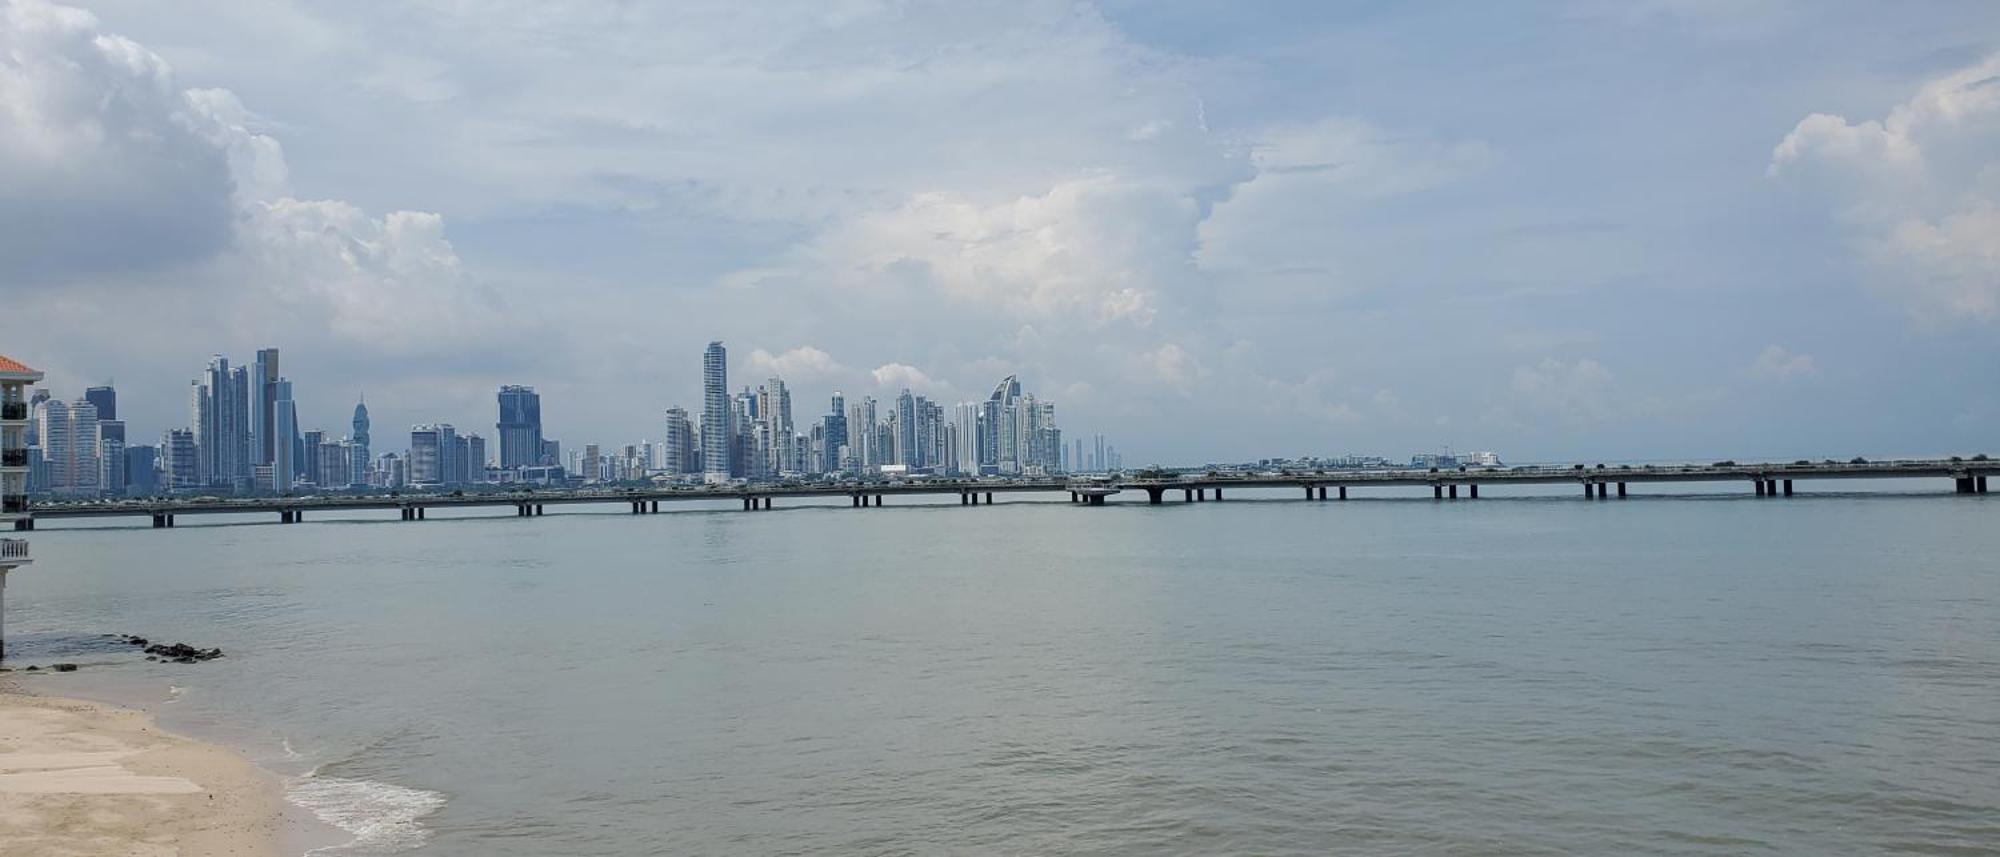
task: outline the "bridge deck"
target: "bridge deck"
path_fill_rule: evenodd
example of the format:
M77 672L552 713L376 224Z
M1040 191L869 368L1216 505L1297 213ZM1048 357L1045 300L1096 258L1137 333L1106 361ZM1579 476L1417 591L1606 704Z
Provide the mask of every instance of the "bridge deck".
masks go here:
M1106 493L1110 488L1145 494L1230 488L1431 487L1577 484L1591 486L1659 483L1744 482L1773 484L1795 480L1945 478L1982 487L1984 478L2000 474L2000 461L1927 459L1858 463L1777 464L1771 463L1661 466L1488 468L1441 471L1379 470L1181 474L1170 477L1131 477L1081 482L1059 478L999 481L949 480L925 482L830 485L762 485L659 489L548 491L464 494L429 494L112 500L31 507L34 519L275 512L283 514L351 510L405 510L616 503L645 504L710 500L739 500L748 508L768 507L769 500L788 498L852 498L857 504L874 497L925 495L942 496L1066 492Z

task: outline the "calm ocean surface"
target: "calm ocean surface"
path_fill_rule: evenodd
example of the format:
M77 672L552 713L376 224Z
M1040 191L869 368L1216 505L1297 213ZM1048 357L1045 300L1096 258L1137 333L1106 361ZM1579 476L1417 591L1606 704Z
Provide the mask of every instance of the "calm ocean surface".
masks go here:
M40 690L156 699L168 724L236 743L293 781L293 798L363 839L331 854L535 855L744 854L2000 854L2000 498L1954 497L1942 481L1917 496L1816 493L1787 500L1726 497L1376 499L1306 503L1285 492L1232 494L1224 503L1076 507L1062 502L856 510L845 505L743 513L726 504L635 518L616 506L518 520L505 509L403 524L385 512L285 526L185 516L180 527L46 525L32 535L37 562L11 579L9 629L20 662L82 661L83 672L34 680ZM123 632L226 649L224 660L190 666L147 664L94 638Z

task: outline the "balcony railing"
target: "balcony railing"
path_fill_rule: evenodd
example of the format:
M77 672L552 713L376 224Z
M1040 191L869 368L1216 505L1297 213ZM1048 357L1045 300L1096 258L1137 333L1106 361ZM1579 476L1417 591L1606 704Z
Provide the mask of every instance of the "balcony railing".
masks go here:
M0 404L0 420L24 420L28 418L28 407L26 403L20 402L5 402Z
M28 449L9 449L0 452L0 466L9 467L23 467L28 466Z
M0 560L31 560L29 544L26 540L18 539L0 539Z

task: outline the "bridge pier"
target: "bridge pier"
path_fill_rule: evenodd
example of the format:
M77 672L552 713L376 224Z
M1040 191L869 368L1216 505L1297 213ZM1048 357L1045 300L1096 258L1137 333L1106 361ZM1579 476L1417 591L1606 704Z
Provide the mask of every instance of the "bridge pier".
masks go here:
M1625 499L1628 495L1628 488L1627 483L1621 481L1617 485L1617 494L1620 499Z
M1443 486L1437 484L1433 484L1434 499L1440 500L1443 499Z
M1789 479L1785 479L1783 482L1783 496L1790 497L1794 495L1794 487L1793 480Z
M1594 499L1595 490L1591 482L1582 482L1584 493L1586 499Z
M1338 499L1343 500L1348 499L1348 489L1345 485L1338 488Z
M993 493L990 491L985 492L985 504L990 506L993 502Z
M1972 477L1954 477L1955 492L1961 494L1971 494L1976 492L1976 483Z
M1458 499L1458 485L1454 483L1447 486L1448 498L1453 500Z
M1165 488L1155 487L1150 487L1146 489L1148 496L1148 503L1151 505L1162 505Z
M1219 502L1223 500L1223 494L1221 486L1214 487L1214 499Z
M1469 499L1478 499L1479 495L1479 486L1475 483L1471 484L1468 484Z
M1195 491L1195 498L1197 502L1205 502L1208 500L1207 493L1207 489L1203 488L1197 488Z
M1976 478L1976 493L1980 494L1984 494L1988 493L1987 477L1982 475Z
M1766 496L1766 482L1760 478L1755 481L1755 496L1760 497Z
M423 520L427 519L427 507L419 506L415 508L415 515L417 520Z
M1318 495L1317 499L1323 501L1328 499L1326 486L1322 485L1318 487Z
M1305 484L1304 489L1307 501L1315 499L1315 491L1313 486Z
M152 528L164 528L167 526L166 521L166 515L157 513L151 515Z

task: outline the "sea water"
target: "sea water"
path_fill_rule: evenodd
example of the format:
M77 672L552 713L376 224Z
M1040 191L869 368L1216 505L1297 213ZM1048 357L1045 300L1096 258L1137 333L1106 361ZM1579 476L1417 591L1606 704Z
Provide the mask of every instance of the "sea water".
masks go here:
M9 581L13 662L82 661L83 671L33 680L40 691L145 694L168 721L238 746L288 779L292 801L345 832L333 854L535 855L580 854L2000 854L2000 502L1918 483L1915 494L1689 495L1589 502L1567 493L1443 501L1407 494L1308 503L1291 492L1232 492L1225 502L1075 506L1064 502L805 504L747 513L730 503L635 517L622 505L517 519L507 510L439 513L420 523L369 512L280 526L274 516L182 517L177 528L49 522L32 534L36 562ZM223 647L226 658L193 665L147 663L102 633Z

